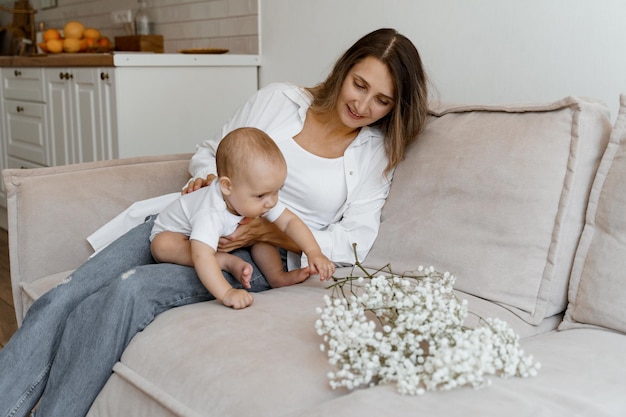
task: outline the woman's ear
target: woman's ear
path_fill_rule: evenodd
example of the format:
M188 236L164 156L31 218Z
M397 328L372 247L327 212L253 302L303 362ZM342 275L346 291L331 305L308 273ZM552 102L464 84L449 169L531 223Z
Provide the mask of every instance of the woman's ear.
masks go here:
M231 193L232 183L229 177L223 176L221 177L220 177L218 181L220 186L221 191L223 195L230 195Z

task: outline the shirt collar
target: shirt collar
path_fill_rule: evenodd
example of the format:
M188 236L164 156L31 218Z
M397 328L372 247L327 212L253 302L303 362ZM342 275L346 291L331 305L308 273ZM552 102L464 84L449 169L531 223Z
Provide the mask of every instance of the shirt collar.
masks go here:
M303 124L306 117L306 113L312 102L312 97L310 93L305 89L299 86L291 85L292 88L285 90L284 93L292 102L298 106L298 113L301 121Z

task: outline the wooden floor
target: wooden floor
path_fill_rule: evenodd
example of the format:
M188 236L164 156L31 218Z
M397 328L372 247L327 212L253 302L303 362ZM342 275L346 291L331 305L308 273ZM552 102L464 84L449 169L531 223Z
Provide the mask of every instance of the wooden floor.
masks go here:
M8 249L8 238L7 231L0 228L0 349L2 349L8 341L12 334L16 331L17 327L14 311L14 306L11 288Z

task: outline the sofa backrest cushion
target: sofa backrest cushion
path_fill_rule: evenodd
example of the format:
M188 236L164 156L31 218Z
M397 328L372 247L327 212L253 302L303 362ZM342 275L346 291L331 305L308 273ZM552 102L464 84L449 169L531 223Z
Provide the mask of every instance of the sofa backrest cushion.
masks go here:
M560 329L580 327L602 327L626 333L626 93L620 96L621 107L612 133L611 139L603 158L591 192L586 222L573 267L569 294L569 302L565 317Z
M457 276L456 289L503 305L531 324L536 324L545 318L563 312L567 303L567 285L578 241L584 225L584 215L592 182L612 128L605 104L569 97L554 103L514 107L498 106L443 106L431 112L426 128L409 150L405 159L396 170L389 198L383 210L380 233L364 265L379 267L389 262L396 273L412 270L421 265L449 271Z

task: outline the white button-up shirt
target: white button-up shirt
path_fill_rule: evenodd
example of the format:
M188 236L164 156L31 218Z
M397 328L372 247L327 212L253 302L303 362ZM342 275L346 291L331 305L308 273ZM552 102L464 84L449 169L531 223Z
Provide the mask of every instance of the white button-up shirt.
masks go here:
M333 215L326 219L325 225L320 227L319 219L313 222L305 217L301 218L310 228L325 255L337 264L353 264L355 260L353 243L357 243L357 256L360 261L364 259L371 248L378 232L381 211L389 191L391 180L391 174L384 175L388 160L385 153L382 133L378 128L364 127L346 150L343 157L343 176L346 184L347 194L346 200ZM207 174L216 174L215 153L219 141L232 130L241 127L256 127L266 132L282 148L281 143L292 139L302 130L308 109L312 100L311 95L303 88L285 83L275 83L262 88L245 103L222 128L215 137L200 144L190 163L189 171L193 178L206 178ZM292 208L287 193L281 193L279 198L288 207ZM288 171L285 187L289 186L290 176ZM310 172L311 178L320 177L314 172ZM290 263L290 269L297 266ZM307 190L302 190L305 196Z

